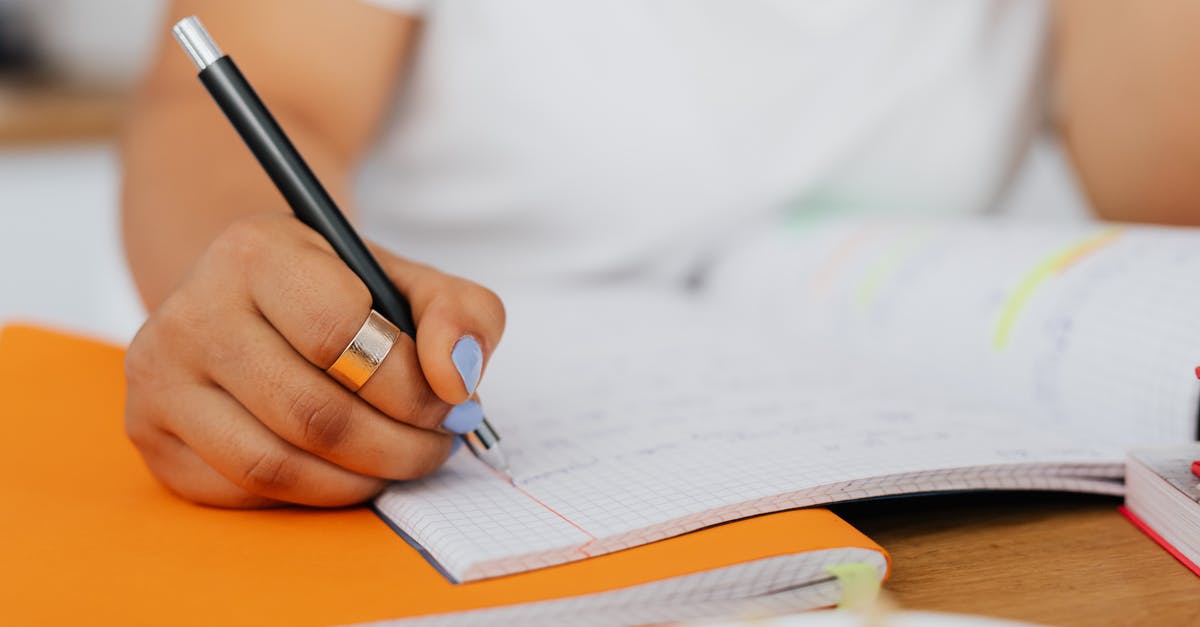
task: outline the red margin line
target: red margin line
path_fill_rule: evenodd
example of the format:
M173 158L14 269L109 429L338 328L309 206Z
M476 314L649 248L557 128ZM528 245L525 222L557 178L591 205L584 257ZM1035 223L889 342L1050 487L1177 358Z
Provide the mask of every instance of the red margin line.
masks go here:
M587 536L589 541L576 549L581 554L585 557L593 557L586 549L599 539L581 526L564 515L546 504L519 486L514 481L500 473L499 471L485 464L492 472L515 489L528 498Z

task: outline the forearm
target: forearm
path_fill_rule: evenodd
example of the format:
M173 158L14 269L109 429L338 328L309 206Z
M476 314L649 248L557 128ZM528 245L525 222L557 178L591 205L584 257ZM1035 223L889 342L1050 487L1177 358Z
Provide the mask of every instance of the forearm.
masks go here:
M1194 112L1200 97L1200 74L1195 71L1200 59L1200 41L1194 34L1200 23L1200 4L1183 0L1149 3L1088 0L1060 0L1058 7L1057 78L1060 128L1077 171L1096 212L1105 219L1200 225L1200 118Z
M180 18L199 13L227 51L236 51L237 62L324 185L345 210L351 170L356 159L364 153L389 109L390 97L403 68L417 20L362 3L333 0L173 0L163 30ZM164 38L138 92L121 145L123 168L123 231L126 256L144 302L151 311L170 293L203 250L226 226L248 213L287 210L284 200L196 78L195 68L173 42Z
M143 93L135 105L121 147L123 166L122 223L125 252L135 281L147 308L152 310L169 294L193 262L215 236L239 217L258 211L287 211L286 203L213 102L199 98ZM351 163L299 117L275 106L275 115L316 173L344 209Z

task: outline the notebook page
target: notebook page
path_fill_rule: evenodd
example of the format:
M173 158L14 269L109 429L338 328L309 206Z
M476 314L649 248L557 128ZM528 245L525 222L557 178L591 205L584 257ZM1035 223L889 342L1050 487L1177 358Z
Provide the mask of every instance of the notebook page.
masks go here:
M1103 435L1126 447L1193 440L1197 433L1197 404L1200 389L1193 371L1200 362L1200 230L1091 223L1037 224L977 220L932 224L867 221L831 223L764 232L719 266L711 286L713 296L737 318L780 330L793 343L818 342L861 362L863 371L908 391L939 398L953 396L1032 415L1073 432Z
M511 486L463 451L433 478L391 486L376 507L430 552L456 579L469 580L550 565L641 544L720 522L769 511L893 493L977 487L1060 487L1103 492L1115 489L1104 477L1119 476L1121 451L1044 430L1015 416L873 396L870 389L847 386L833 355L817 353L802 346L783 346L765 329L730 326L693 302L656 293L615 293L572 296L560 293L547 300L508 298L511 327L485 378L483 397L490 419L501 430L516 482Z
M666 624L692 619L710 621L717 617L771 615L815 609L836 604L842 596L842 586L825 568L852 563L867 563L874 566L881 580L887 569L886 559L879 551L847 547L773 557L601 593L509 606L371 623L378 627L482 627L542 625L569 625L573 627Z

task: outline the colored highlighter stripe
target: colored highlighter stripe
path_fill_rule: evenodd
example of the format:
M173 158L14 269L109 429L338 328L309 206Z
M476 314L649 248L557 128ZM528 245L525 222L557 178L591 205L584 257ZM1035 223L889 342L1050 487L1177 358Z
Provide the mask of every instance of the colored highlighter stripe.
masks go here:
M858 306L863 307L869 305L881 287L888 279L892 278L904 262L924 243L929 239L929 233L924 229L918 229L904 234L888 247L869 270L856 291L856 302Z
M1015 324L1025 307L1039 288L1049 279L1060 274L1084 258L1117 240L1122 233L1120 228L1109 228L1058 251L1037 265L1024 278L1002 307L993 338L993 349L998 352L1005 350Z

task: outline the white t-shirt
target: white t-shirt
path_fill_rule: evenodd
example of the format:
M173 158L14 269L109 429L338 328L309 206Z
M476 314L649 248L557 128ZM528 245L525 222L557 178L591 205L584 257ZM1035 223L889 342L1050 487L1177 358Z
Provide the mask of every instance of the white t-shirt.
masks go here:
M402 85L393 119L364 170L358 196L369 234L398 252L482 282L517 277L590 277L632 273L679 274L742 229L790 215L832 210L906 211L933 214L981 212L993 206L1042 113L1043 62L1050 4L1041 0L373 0L378 4L423 15L413 75Z

